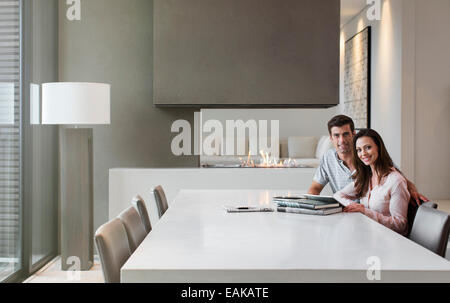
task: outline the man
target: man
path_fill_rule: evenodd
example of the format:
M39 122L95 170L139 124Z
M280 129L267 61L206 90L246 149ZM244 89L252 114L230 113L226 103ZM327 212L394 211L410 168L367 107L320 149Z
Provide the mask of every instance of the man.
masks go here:
M356 168L353 165L353 155L352 150L353 146L353 138L356 133L354 127L354 122L350 117L343 115L339 115L332 118L328 123L328 129L334 148L327 151L322 158L319 166L316 172L311 185L307 193L317 195L321 193L322 189L329 183L333 192L334 193L342 189L349 183L353 181L351 177ZM414 184L405 177L411 198L420 206L420 200L427 201L429 200L418 193Z

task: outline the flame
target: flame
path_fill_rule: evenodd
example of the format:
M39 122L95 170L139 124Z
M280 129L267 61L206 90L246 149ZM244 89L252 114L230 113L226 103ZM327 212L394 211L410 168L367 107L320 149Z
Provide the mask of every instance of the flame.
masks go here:
M262 163L256 164L255 163L251 156L251 151L249 151L248 156L246 161L243 161L243 159L239 158L241 162L241 167L258 167L267 168L296 167L297 165L296 161L290 158L284 161L271 156L269 152L265 152L262 150L260 150L261 162Z

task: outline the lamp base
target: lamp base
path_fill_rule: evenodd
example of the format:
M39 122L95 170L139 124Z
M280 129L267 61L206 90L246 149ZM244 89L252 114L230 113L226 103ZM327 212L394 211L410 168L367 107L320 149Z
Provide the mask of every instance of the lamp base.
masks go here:
M59 155L60 165L60 230L61 258L62 270L87 271L93 266L93 165L93 130L84 128L83 129L65 128L61 127L59 135L60 141L60 151Z

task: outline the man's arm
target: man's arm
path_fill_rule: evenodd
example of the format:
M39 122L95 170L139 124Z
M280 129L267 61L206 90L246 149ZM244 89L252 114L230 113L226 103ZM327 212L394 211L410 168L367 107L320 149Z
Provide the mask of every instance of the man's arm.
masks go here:
M326 153L321 158L319 166L316 171L311 185L307 193L315 195L319 195L327 183L329 182L328 173L327 167L325 159Z
M314 181L312 181L312 183L307 193L309 194L318 195L320 194L324 187L323 185Z
M417 189L413 183L405 177L407 184L407 188L413 201L415 201L418 206L420 206L420 200L425 201L423 202L428 202L429 200L428 198L418 193Z
M428 202L429 200L428 198L418 193L417 189L413 183L404 175L400 169L399 169L394 165L396 170L406 179L407 184L407 188L410 195L412 199L411 198L410 202L414 201L417 205L418 206L420 206L421 202L420 201Z

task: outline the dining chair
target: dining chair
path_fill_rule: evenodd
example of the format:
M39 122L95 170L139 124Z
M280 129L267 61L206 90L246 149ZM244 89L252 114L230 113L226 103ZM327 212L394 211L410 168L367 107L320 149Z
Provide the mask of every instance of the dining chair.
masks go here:
M443 257L445 257L446 250L449 237L450 227L450 216L446 213L425 205L421 205L418 209L412 228L409 239Z
M152 229L151 223L149 217L148 212L143 199L140 195L136 195L132 200L132 204L138 212L140 216L145 229L147 233L148 234Z
M104 279L106 283L120 283L120 270L131 255L127 234L124 226L121 220L116 218L99 227L96 232L94 238L99 254Z
M417 211L419 207L416 203L411 200L408 206L407 221L408 219L408 230L407 237L409 237L412 229ZM438 205L435 203L430 201L426 202L420 200L421 204L419 205L426 207L437 209Z
M424 202L420 205L426 206L424 207L429 207L435 209L439 208L437 207L439 206L435 203L430 201L428 202Z
M156 203L159 217L161 218L168 208L168 203L163 189L160 185L151 189L152 194L153 193Z
M120 213L118 217L122 222L125 228L128 239L130 249L132 254L139 245L144 239L147 235L143 224L140 216L136 209L132 206L125 210Z

